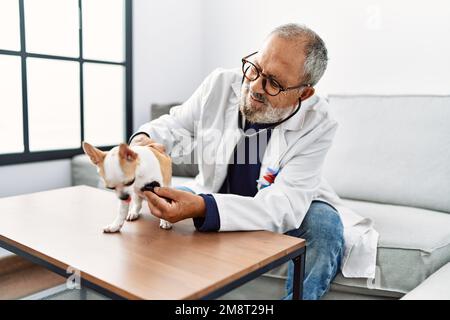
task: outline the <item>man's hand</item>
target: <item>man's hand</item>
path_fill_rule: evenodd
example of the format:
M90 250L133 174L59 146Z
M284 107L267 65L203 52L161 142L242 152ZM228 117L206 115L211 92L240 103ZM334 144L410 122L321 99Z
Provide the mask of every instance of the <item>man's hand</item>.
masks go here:
M139 134L134 137L130 143L130 146L150 146L154 148L163 153L167 153L166 152L164 145L157 143L146 135L147 134Z
M154 193L150 191L145 191L144 193L147 199L149 208L152 214L157 217L173 223L189 218L203 217L205 216L206 208L204 201L202 197L188 192L165 187L154 187ZM164 198L171 199L171 203L167 202Z

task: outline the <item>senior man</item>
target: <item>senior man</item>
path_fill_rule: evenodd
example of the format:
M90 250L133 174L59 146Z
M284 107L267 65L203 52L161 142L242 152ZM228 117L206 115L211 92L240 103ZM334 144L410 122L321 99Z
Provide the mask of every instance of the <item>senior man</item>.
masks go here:
M308 299L320 299L327 291L337 272L342 269L344 276L374 278L377 235L369 220L363 219L344 206L336 194L321 176L322 166L338 125L331 116L326 100L316 95L314 87L325 72L328 60L326 47L322 39L311 29L296 23L279 26L268 35L260 50L243 58L241 71L215 69L185 103L171 109L170 113L141 126L129 141L133 145L161 144L172 157L191 151L193 139L197 146L199 173L191 185L178 188L155 188L156 194L146 192L149 209L153 215L171 222L192 218L198 231L268 230L306 239L307 247L303 298ZM285 299L292 298L293 263L289 262ZM163 197L173 199L170 204Z

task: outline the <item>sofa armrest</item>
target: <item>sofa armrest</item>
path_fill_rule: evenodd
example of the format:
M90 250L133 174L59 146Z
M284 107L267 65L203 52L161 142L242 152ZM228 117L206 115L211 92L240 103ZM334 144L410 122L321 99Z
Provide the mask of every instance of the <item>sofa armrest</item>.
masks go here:
M450 263L448 263L430 276L423 282L417 287L404 296L401 300L450 300Z

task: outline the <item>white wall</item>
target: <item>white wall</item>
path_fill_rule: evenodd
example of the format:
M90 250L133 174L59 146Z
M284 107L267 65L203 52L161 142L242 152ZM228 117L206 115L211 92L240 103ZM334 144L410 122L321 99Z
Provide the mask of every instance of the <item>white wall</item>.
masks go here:
M144 0L133 0L133 62L134 130L149 120L149 107L151 103L162 103L185 100L189 97L202 81L201 69L203 48L202 43L202 0L181 1L177 0L154 1Z
M206 0L204 3L203 42L206 60L203 73L218 66L229 67L240 67L240 57L257 50L267 33L276 26L288 22L297 22L306 24L319 33L328 46L330 60L328 69L318 88L323 93L344 93L419 94L425 93L442 94L450 94L450 43L447 39L450 32L450 2L446 0L433 0L426 2L418 0L344 0L340 1L328 0L307 1L303 0L279 0L275 1L263 0Z
M70 162L69 160L56 160L54 161L50 161L4 166L0 166L0 197L3 197L52 189L66 187L71 185Z

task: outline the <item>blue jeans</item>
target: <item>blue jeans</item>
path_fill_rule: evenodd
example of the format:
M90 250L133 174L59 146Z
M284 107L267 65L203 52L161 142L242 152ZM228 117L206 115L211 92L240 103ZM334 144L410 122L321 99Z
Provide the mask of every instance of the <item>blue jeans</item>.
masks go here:
M301 225L298 229L292 230L285 234L301 238L306 239L306 249L305 276L303 286L303 298L306 300L318 300L326 293L330 286L339 269L344 248L343 231L343 226L339 216L335 209L331 206L321 201L313 201ZM286 282L286 296L282 299L287 300L292 300L294 264L291 260L288 264L288 274Z

